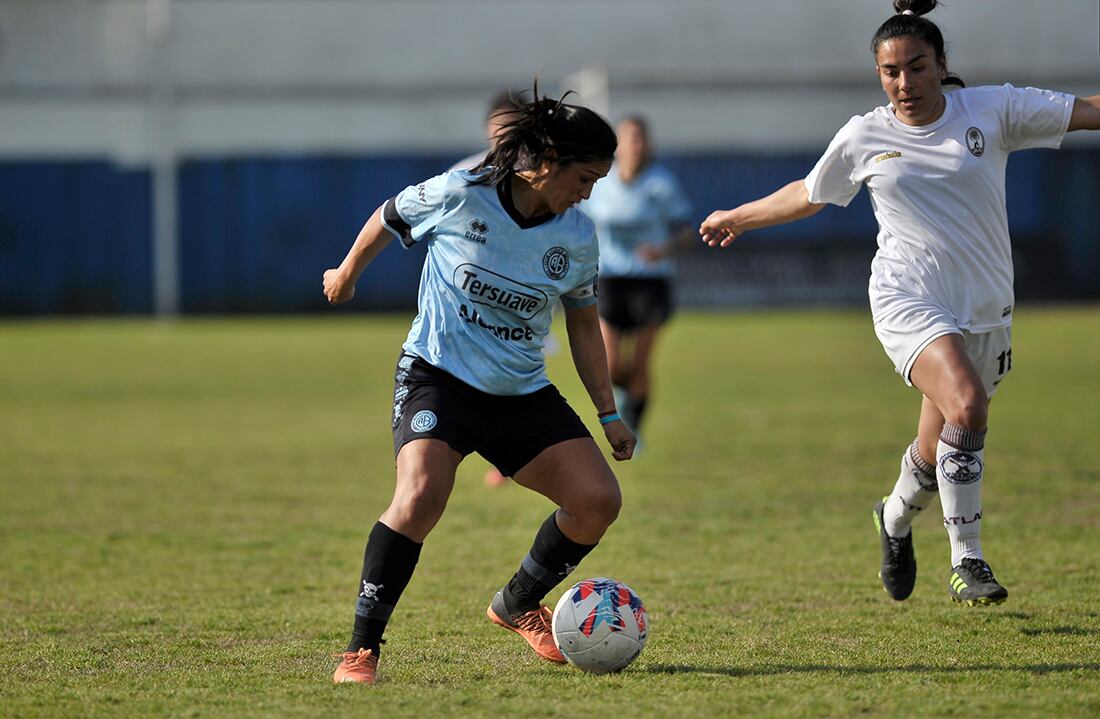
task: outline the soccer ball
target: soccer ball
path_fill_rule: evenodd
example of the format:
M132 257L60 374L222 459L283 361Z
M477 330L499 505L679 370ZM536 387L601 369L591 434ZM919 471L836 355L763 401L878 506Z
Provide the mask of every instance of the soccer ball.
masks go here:
M640 598L626 585L613 579L593 578L576 583L559 600L553 613L552 628L555 643L567 661L585 671L599 674L620 671L634 661L641 652L647 639L648 623L647 613Z

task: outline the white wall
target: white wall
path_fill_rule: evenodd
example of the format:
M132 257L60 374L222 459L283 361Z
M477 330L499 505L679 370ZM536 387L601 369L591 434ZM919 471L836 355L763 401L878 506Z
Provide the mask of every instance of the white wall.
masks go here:
M173 138L184 154L455 149L480 145L484 99L502 86L526 87L537 72L548 89L557 89L561 79L588 65L605 65L610 72L612 113L641 110L651 116L659 143L670 149L733 147L757 149L819 148L848 117L882 102L867 46L875 29L892 12L886 0L172 0L170 37L163 54L149 37L150 11L160 0L0 0L0 156L108 155L142 163L160 141ZM951 66L972 85L1008 81L1088 94L1100 93L1100 8L1095 0L956 0L932 15L948 37ZM158 85L174 110L169 116L151 112L157 77L171 81Z

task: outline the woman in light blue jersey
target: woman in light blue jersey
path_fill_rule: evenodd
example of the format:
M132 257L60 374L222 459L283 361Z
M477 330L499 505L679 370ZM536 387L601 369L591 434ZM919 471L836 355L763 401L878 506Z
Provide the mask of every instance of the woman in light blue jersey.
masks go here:
M562 300L573 359L616 460L631 458L636 438L616 412L596 306L597 243L593 223L573 206L590 195L594 183L609 171L617 141L613 130L599 115L585 108L539 97L536 89L532 103L515 103L515 110L485 161L472 170L454 170L406 189L377 209L366 223L341 266L324 273L324 292L333 305L350 300L363 269L395 237L405 246L427 241L428 251L419 288L418 313L397 361L392 423L398 480L392 502L371 531L364 557L352 638L333 680L374 684L383 630L418 561L421 545L444 511L461 460L476 451L519 485L538 491L559 506L542 525L515 575L494 597L486 612L491 621L522 636L540 657L564 663L551 635L550 611L540 600L570 573L593 548L620 511L621 495L614 475L585 426L546 377L542 351L555 301Z
M615 163L608 177L599 184L581 208L595 223L600 245L599 310L610 372L624 421L637 433L650 395L650 361L659 331L672 312L671 282L674 271L671 255L694 242L694 230L690 225L692 207L678 181L665 167L653 162L646 121L639 116L627 116L617 124L619 142Z

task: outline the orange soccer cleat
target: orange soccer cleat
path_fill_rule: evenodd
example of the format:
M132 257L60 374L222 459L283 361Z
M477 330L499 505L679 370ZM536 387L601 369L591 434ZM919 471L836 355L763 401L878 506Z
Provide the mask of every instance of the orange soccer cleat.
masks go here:
M347 652L337 655L342 659L333 676L333 681L338 684L348 682L353 682L374 685L376 681L378 658L371 650L361 648L356 652Z
M538 656L552 662L565 664L566 661L554 642L551 625L553 611L546 605L511 617L506 609L502 593L498 592L485 612L493 623L519 634L531 647Z

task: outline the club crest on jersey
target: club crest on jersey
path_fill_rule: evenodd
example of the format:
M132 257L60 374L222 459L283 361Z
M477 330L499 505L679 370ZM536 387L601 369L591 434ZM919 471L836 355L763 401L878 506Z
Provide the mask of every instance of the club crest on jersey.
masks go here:
M569 268L569 259L567 251L563 248L559 246L550 249L546 252L543 258L543 268L546 275L553 280L560 280L566 276Z
M410 426L414 432L427 432L436 426L438 421L436 416L431 410L421 410L414 415L411 421Z
M486 244L487 238L485 236L489 230L489 226L480 219L476 219L469 223L468 229L463 236L467 239L482 244Z
M971 154L976 157L980 157L984 154L985 144L985 140L984 135L980 129L972 126L966 131L966 140L967 146Z

